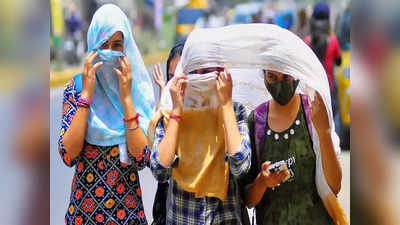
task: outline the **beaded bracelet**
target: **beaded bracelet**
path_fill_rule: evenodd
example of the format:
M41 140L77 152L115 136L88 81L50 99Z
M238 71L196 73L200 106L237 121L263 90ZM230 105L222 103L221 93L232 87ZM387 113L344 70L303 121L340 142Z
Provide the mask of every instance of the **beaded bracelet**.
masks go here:
M91 100L87 98L81 97L80 97L78 101L78 102L89 105L90 107L91 103Z
M89 108L91 104L91 103L90 99L84 98L85 97L80 97L77 103L77 106L80 107Z

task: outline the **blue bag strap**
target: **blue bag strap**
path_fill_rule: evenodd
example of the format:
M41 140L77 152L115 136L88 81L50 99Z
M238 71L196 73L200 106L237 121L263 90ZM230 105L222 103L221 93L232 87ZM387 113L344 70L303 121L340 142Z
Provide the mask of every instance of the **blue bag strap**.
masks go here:
M265 130L269 108L269 101L258 106L255 110L253 116L254 114L254 127L256 150L256 160L259 168L260 166L261 168L261 164L260 153L264 147L265 141Z

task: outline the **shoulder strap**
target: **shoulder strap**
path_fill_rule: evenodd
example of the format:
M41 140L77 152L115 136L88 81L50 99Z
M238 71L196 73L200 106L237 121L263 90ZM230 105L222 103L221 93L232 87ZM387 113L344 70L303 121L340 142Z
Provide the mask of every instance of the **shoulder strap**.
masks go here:
M76 93L79 94L82 90L82 74L80 73L76 75L73 77Z
M303 95L303 93L301 96L303 105L304 107L305 114L307 123L307 126L311 137L312 139L312 124L310 110L309 100L307 95Z
M260 153L264 146L265 142L265 129L267 120L266 120L268 112L269 107L269 101L258 106L254 111L254 128L255 136L256 154L257 164L260 168L261 164Z
M269 107L269 101L258 106L254 111L254 129L255 135L256 153L256 157L258 166L261 166L260 152L261 152L264 146L265 142L265 128L266 126ZM310 111L310 107L308 97L307 95L301 95L301 97L303 104L306 117L307 124L310 135L312 138L312 124Z

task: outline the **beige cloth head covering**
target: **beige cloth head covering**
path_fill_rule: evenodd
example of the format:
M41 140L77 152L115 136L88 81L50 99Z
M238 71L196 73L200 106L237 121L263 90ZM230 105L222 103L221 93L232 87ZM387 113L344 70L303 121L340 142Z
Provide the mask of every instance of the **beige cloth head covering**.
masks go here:
M188 74L187 85L185 93L184 108L182 116L182 120L180 123L176 153L179 157L179 162L176 168L173 168L172 173L174 179L181 188L188 192L194 193L196 198L209 197L215 197L224 200L226 200L229 181L229 168L228 164L225 160L225 135L221 111L218 102L216 91L216 80L217 74L213 72L206 74ZM163 118L165 127L167 127L172 106L172 101L169 90L171 84L171 80L166 86L162 94L160 105L160 109L150 124L148 133L150 137L154 136L155 129L156 125L160 118Z

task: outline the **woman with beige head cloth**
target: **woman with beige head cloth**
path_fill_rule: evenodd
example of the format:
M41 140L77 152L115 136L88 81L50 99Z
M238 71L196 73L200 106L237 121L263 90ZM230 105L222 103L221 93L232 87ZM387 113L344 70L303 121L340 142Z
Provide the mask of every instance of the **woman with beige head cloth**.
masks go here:
M214 50L212 43L203 45L196 39L192 39L190 35L187 40L174 78L167 85L161 98L160 108L162 119L156 118L153 123L156 127L150 162L152 172L159 182L169 181L169 190L167 202L167 213L166 224L230 224L235 225L242 224L237 178L248 171L250 164L250 145L247 126L247 114L244 106L232 101L232 82L231 75L228 69L222 65L214 66L207 66L210 59L202 56L204 49ZM198 62L196 66L191 66L194 61ZM195 37L196 32L192 32Z

